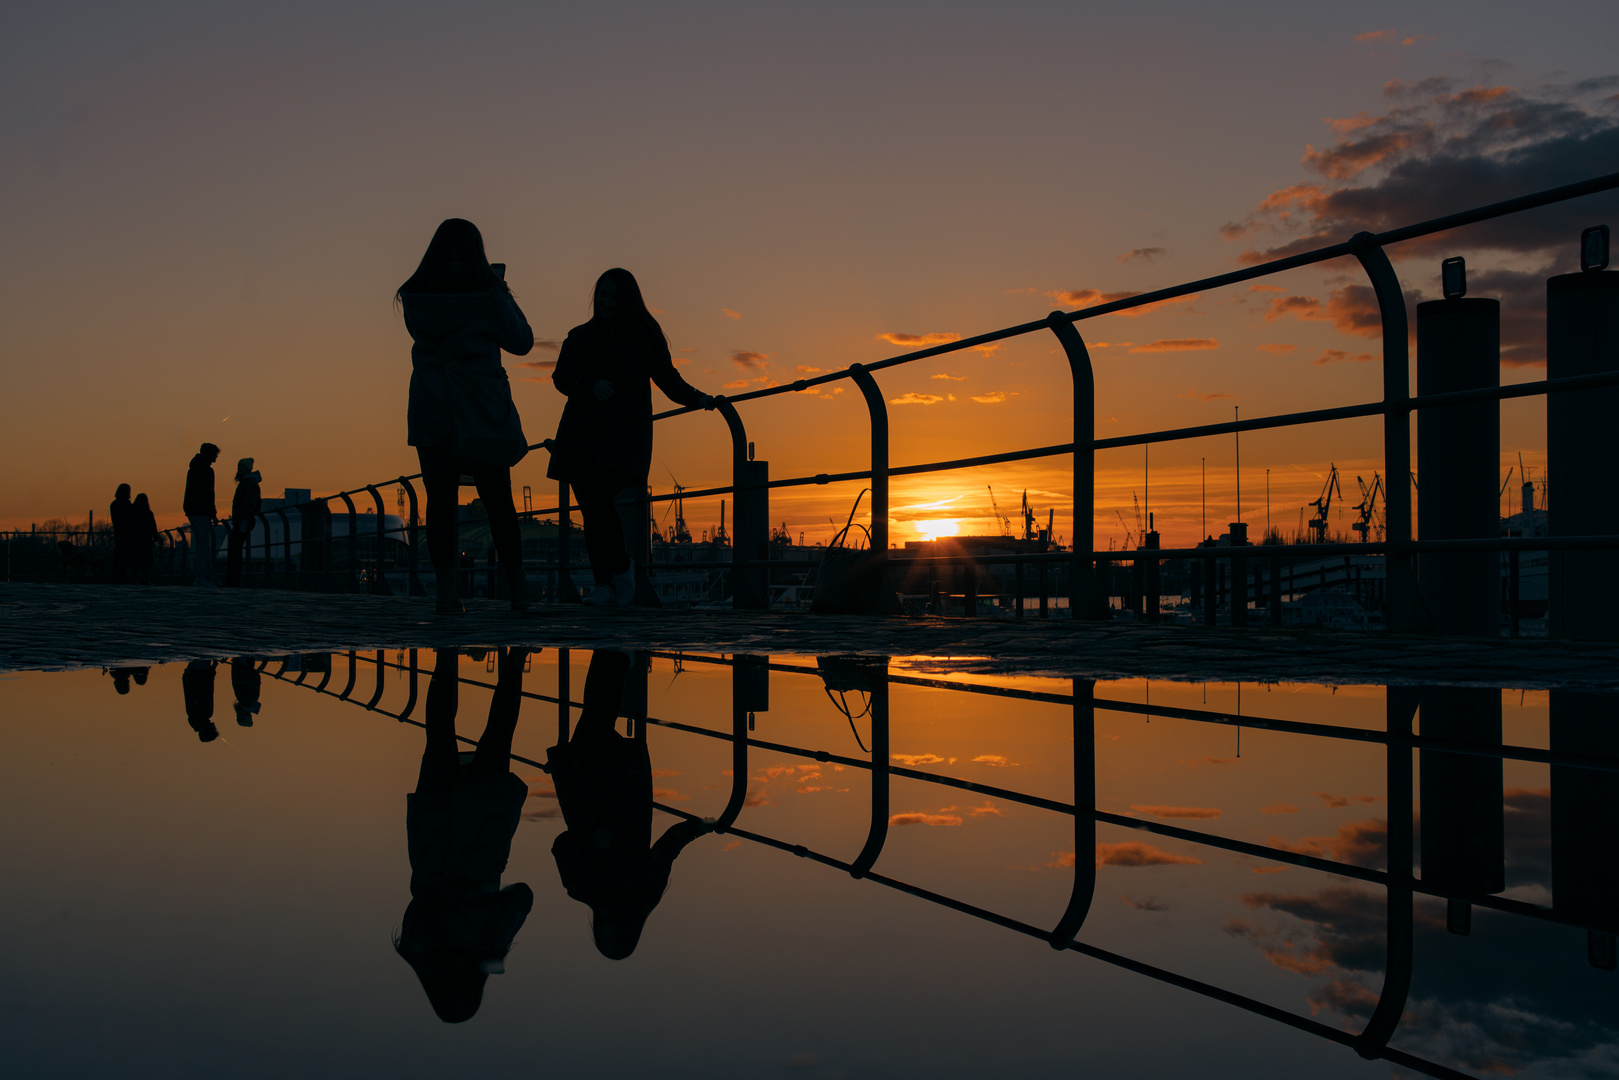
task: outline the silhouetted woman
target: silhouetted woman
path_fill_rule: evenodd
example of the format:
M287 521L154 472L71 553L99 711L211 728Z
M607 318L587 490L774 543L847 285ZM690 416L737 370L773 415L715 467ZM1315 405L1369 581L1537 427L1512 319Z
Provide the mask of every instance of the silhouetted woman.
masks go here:
M130 518L133 509L131 501L131 489L128 483L117 485L114 498L109 508L109 515L112 528L114 549L112 564L112 580L114 584L125 584L129 579L129 549L133 531Z
M254 458L248 457L239 460L235 476L236 486L232 499L227 568L224 584L228 587L240 586L241 582L244 550L252 534L256 517L262 506L261 486L262 474L254 468Z
M674 368L666 337L646 306L635 278L626 269L614 268L603 273L594 287L591 320L571 330L562 344L552 382L568 398L554 441L548 477L570 483L579 507L596 588L585 602L597 605L631 605L635 597L635 568L625 546L623 525L615 501L624 488L643 490L649 471L653 440L651 381L679 405L714 408L715 400L688 384Z
M587 673L582 712L569 741L548 750L548 764L567 829L553 843L552 851L567 894L591 908L593 940L601 953L612 960L627 958L635 950L646 922L668 886L674 860L686 845L709 830L699 822L680 821L652 843L652 774L643 724L631 738L615 731L631 657L620 651L596 650Z
M407 328L414 342L408 411L409 445L416 446L427 496L426 523L429 550L437 581L439 613L460 613L455 568L459 553L458 510L460 475L471 475L486 512L493 542L508 579L514 611L528 608L520 532L511 492L510 468L526 454L527 445L501 361L501 350L521 356L533 347L532 331L504 281L504 264L489 264L478 228L464 219L448 219L438 227L415 273L397 290Z
M158 541L159 533L147 494L143 492L136 495L131 508L130 522L131 534L129 542L129 567L134 581L141 584L151 585L154 560L154 546Z
M458 652L440 649L426 695L426 739L416 791L407 796L407 843L411 868L411 896L394 948L414 969L438 1017L448 1023L464 1022L477 1012L488 975L503 973L503 962L534 901L527 884L500 885L527 792L527 785L509 771L510 753L520 707L526 649L499 650L497 681L486 726L469 763L461 764L455 726L458 703Z

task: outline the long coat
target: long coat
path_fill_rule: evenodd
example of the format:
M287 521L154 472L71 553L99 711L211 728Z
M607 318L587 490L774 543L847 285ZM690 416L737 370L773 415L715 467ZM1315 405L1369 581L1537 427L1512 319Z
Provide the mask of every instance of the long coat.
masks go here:
M503 398L487 411L498 416L510 402L509 384L501 361L501 351L525 356L533 347L533 335L525 316L505 288L470 294L405 293L401 296L406 327L414 342L411 353L413 367L407 413L409 445L420 447L451 447L455 444L456 428L449 384L444 369L447 364L463 365L467 372L488 377L480 382Z
M555 387L568 398L559 424L548 471L549 478L571 482L598 481L625 488L644 484L650 468L653 439L651 382L681 406L697 406L706 396L686 382L674 368L668 346L656 322L616 324L595 320L572 329L562 344L552 379ZM615 393L605 403L596 399L593 389L596 380L608 380Z

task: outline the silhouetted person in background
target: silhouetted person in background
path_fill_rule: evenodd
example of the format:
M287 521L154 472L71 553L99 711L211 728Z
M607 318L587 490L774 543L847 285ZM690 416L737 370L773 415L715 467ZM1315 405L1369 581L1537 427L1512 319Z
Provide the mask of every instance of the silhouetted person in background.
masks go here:
M593 939L600 953L613 960L629 957L638 944L645 922L666 891L675 858L686 845L709 830L703 824L684 820L672 826L654 844L651 840L653 804L651 764L642 724L633 738L618 734L616 724L631 660L623 651L596 650L588 669L581 715L567 743L549 749L547 762L567 829L553 843L552 852L567 894L591 908Z
M158 541L159 533L147 494L143 492L136 495L131 508L128 565L133 579L136 583L148 585L152 584L152 571L154 564L154 546Z
M213 464L219 457L220 449L214 444L204 442L190 462L186 480L183 511L191 527L191 539L196 585L208 588L217 587L214 565L213 523L217 516Z
M149 667L121 667L109 669L109 673L112 678L115 690L120 695L127 695L130 691L131 678L138 687L146 684L149 672Z
M416 447L427 497L426 531L437 584L437 612L461 613L455 566L459 555L458 512L460 476L471 475L486 511L493 542L507 577L513 610L526 610L529 604L523 567L521 536L511 491L510 469L528 452L501 358L502 350L521 357L532 349L533 333L504 280L505 264L489 264L478 228L464 219L448 219L438 227L417 269L396 293L413 343L408 413L408 443Z
M199 660L189 662L182 674L182 684L187 720L201 742L207 743L219 738L217 726L213 723L216 668L214 660Z
M234 707L236 722L241 727L253 727L254 718L260 711L261 676L255 658L240 656L231 659L231 683L235 700Z
M112 584L126 584L129 580L129 547L133 532L131 518L133 511L130 485L126 483L117 485L114 498L109 508L109 517L113 534Z
M261 492L261 473L254 469L254 458L248 457L239 460L235 477L236 487L233 495L225 586L234 587L241 585L243 551L249 540L262 503Z
M527 785L509 771L511 746L519 714L526 649L514 648L499 651L497 683L485 729L469 762L462 764L455 729L458 700L458 652L439 649L426 696L426 739L416 791L407 797L407 840L411 869L411 895L394 948L413 967L436 1014L448 1024L469 1020L479 1008L487 975L503 973L503 962L533 905L533 893L526 884L499 885L527 794Z
M624 489L643 490L650 468L653 440L651 381L678 404L712 409L716 401L687 383L674 368L667 339L647 307L635 278L629 271L615 267L602 274L594 288L591 320L571 330L562 344L552 381L568 399L554 441L548 477L570 483L581 513L587 549L596 586L585 602L599 606L633 604L635 592L635 567L625 547L623 524L615 500Z

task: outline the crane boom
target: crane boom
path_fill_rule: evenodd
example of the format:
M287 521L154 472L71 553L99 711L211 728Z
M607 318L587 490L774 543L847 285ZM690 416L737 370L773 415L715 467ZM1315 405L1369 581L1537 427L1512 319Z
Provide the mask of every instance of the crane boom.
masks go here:
M988 490L994 516L1000 528L1002 538L1012 538L1012 531L1010 519L1000 511L994 496L992 486L986 485Z

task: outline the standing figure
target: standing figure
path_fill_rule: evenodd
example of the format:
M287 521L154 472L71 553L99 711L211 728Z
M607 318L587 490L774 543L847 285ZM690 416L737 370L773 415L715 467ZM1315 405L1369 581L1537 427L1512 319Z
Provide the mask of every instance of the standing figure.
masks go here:
M108 508L113 535L112 584L126 584L129 579L129 548L133 532L131 517L133 510L130 484L124 483L117 486L114 499Z
M204 442L190 462L186 480L183 511L191 527L191 542L196 585L207 588L217 587L214 563L213 523L217 517L213 463L219 458L220 450L215 444Z
M524 883L500 886L527 793L527 783L510 772L510 754L522 696L522 679L528 651L516 648L499 651L497 683L485 728L469 763L461 763L455 725L458 703L458 652L439 649L426 696L426 739L416 791L407 796L407 841L411 870L409 901L394 948L413 968L437 1016L448 1024L470 1019L479 1009L487 975L504 973L504 960L533 905L533 891Z
M147 585L152 584L152 571L154 564L154 545L158 542L159 534L147 494L138 493L132 504L130 520L129 567L135 583Z
M261 507L261 472L254 470L254 458L248 457L239 460L235 477L236 487L233 495L225 586L234 587L241 585L243 551L253 531L255 519Z
M214 660L198 659L189 662L182 673L181 680L187 718L189 724L202 743L212 742L219 737L219 731L212 719L214 712L216 667Z
M616 724L631 661L627 653L599 649L591 656L580 717L569 740L549 750L547 762L567 829L553 843L552 851L567 895L591 908L593 939L600 953L611 959L625 959L635 950L647 920L666 892L675 858L686 845L709 830L702 824L684 819L669 828L656 842L652 841L653 788L650 758L643 723L632 738L618 734Z
M596 587L584 602L598 606L633 604L636 590L635 567L625 545L624 526L615 500L625 489L644 490L650 466L653 441L651 381L679 405L712 409L716 400L688 384L674 368L667 339L647 307L635 277L627 270L613 267L602 274L594 287L591 320L571 330L561 346L552 381L568 399L554 440L548 477L570 483L581 512L587 549Z
M426 532L437 585L436 610L443 615L463 612L457 585L459 488L461 476L471 476L486 512L493 542L508 581L513 611L529 607L523 566L521 536L511 492L510 469L527 453L527 444L501 360L501 350L521 357L532 349L533 333L504 280L505 264L489 264L478 228L464 219L448 219L438 227L417 269L396 293L413 343L408 413L408 443L417 449L427 499Z
M231 683L235 699L234 707L236 721L240 727L253 727L254 718L260 711L261 676L255 657L240 656L231 659Z

